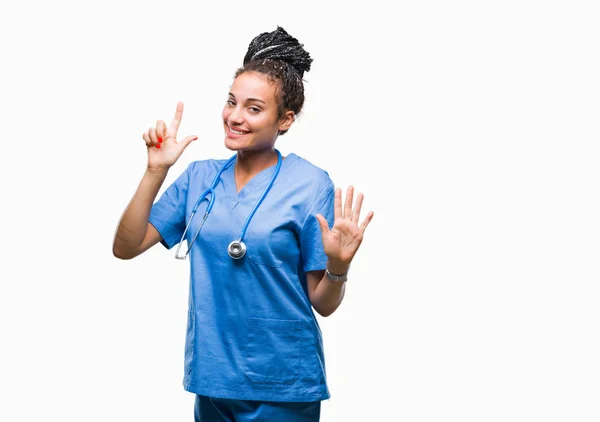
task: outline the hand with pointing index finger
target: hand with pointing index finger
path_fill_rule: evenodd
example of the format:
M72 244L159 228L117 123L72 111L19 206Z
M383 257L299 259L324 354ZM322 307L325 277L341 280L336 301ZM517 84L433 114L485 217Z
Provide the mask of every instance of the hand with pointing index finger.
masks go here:
M146 143L148 151L148 169L168 169L174 164L181 155L186 147L198 137L194 136L188 136L177 142L177 133L181 122L183 111L183 102L178 102L175 115L168 128L163 120L158 120L155 128L151 127L148 131L143 133L143 138Z
M364 195L360 192L353 209L353 201L354 189L351 185L347 190L345 204L342 209L341 191L340 187L335 190L334 211L334 226L330 230L326 219L320 213L316 217L320 224L324 249L329 261L330 271L342 273L346 271L362 242L364 233L374 214L371 210L359 226L360 214Z

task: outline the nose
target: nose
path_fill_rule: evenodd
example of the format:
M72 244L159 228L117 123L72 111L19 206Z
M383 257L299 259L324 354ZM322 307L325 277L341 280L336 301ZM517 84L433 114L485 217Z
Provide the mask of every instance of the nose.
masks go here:
M241 112L238 108L239 107L234 107L231 111L229 115L227 120L232 123L239 124L243 123L243 116Z

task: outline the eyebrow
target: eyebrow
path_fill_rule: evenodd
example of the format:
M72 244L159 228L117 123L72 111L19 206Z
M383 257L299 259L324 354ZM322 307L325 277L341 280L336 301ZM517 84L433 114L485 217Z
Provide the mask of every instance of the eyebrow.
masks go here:
M266 102L262 100L255 98L250 98L246 99L246 102L250 102L254 101L255 102L259 102L265 104L266 104ZM235 95L230 92L229 95L235 99Z

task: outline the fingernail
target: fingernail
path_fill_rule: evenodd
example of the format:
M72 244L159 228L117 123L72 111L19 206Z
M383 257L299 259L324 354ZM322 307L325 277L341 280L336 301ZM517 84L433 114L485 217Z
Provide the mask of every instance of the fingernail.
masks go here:
M156 144L156 148L159 148L160 150L161 145L160 144Z
M159 144L160 143L163 141L162 138L159 137L158 140Z
M197 140L198 138L199 137L194 137L193 140Z

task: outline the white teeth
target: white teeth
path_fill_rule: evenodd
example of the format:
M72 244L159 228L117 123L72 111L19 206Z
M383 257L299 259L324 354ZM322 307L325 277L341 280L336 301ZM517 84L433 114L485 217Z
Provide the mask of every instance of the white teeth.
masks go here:
M244 135L245 133L246 132L241 132L233 129L230 127L229 126L230 131L235 134L240 135Z

